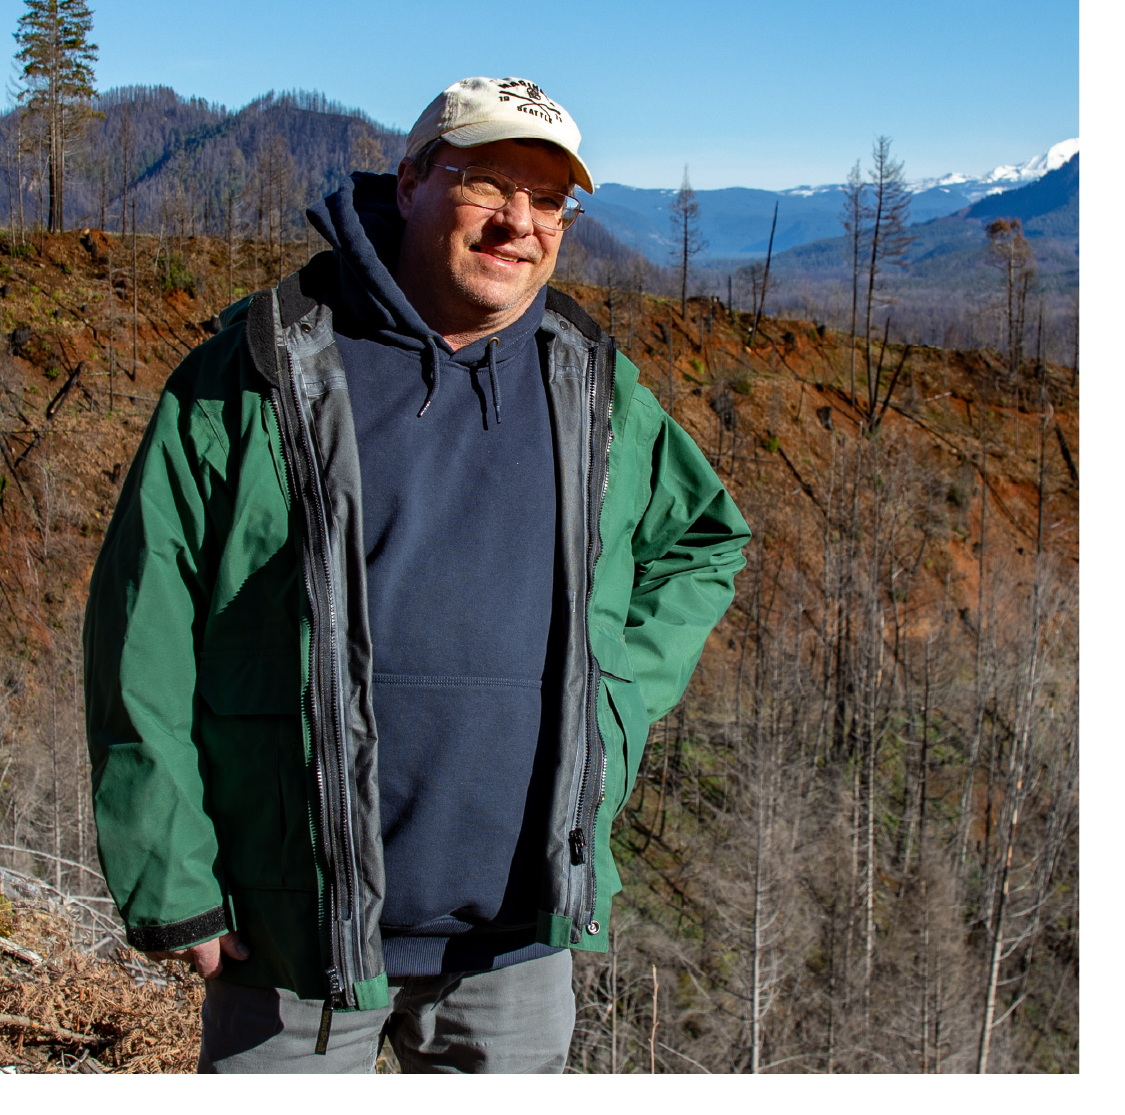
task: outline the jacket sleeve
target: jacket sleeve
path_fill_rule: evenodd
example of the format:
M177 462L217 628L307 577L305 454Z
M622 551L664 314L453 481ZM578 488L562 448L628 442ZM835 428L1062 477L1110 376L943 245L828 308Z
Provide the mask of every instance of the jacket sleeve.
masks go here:
M130 944L147 951L180 948L215 937L227 929L215 830L205 811L205 774L195 738L196 641L201 638L210 600L207 553L214 547L205 500L217 473L205 463L208 436L216 449L220 436L193 403L191 357L169 380L135 458L93 570L84 628L86 715L100 861L112 895L124 919Z
M659 719L679 702L702 651L704 642L734 598L734 577L746 564L741 548L750 539L750 530L720 480L690 436L658 406L661 424L652 447L651 496L633 537L635 576L624 637L651 723Z

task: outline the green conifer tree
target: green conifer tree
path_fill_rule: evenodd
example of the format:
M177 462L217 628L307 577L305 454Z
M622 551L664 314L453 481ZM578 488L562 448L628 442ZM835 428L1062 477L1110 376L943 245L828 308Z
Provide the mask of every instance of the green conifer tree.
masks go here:
M93 115L91 101L94 95L94 65L98 47L88 40L94 21L87 0L27 0L27 9L18 21L16 62L22 67L22 85L19 98L29 115L38 118L46 134L49 188L48 231L62 231L64 227L64 196L66 153L80 129Z

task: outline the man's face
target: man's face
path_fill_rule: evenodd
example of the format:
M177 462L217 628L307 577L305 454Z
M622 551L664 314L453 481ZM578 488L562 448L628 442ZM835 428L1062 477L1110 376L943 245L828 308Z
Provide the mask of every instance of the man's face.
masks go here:
M514 322L553 273L564 233L533 224L528 193L518 191L501 210L488 210L463 200L459 176L441 166L481 166L507 174L518 186L567 192L571 165L565 153L556 148L505 140L467 148L444 145L436 152L435 164L424 181L417 179L408 160L399 169L398 206L406 222L400 264L415 295L422 289L436 320L467 322L476 316L484 320L500 315ZM415 305L426 320L426 308Z

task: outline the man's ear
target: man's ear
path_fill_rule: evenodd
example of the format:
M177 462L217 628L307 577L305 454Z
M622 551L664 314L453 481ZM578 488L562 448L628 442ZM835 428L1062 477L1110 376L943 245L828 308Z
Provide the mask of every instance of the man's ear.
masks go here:
M396 196L397 204L400 215L404 220L408 219L413 206L413 199L419 180L415 171L413 161L405 157L399 164L397 172L397 185Z

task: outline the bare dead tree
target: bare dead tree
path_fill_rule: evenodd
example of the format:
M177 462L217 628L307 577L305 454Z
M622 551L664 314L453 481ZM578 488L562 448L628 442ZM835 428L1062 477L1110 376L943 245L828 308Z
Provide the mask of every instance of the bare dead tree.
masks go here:
M350 161L352 167L356 170L368 173L382 173L387 169L388 163L382 143L376 136L365 132L356 137L351 146Z
M699 231L700 207L690 183L688 169L685 164L683 180L680 189L668 208L676 245L675 256L680 278L681 318L686 328L687 317L686 313L687 291L691 261L706 245Z
M874 417L878 397L879 381L872 364L871 329L879 277L888 267L905 267L907 250L915 237L906 232L911 197L906 185L902 162L891 157L891 138L881 135L874 143L872 153L873 165L870 173L870 197L864 213L868 226L870 253L868 258L865 318L865 358L868 392L868 416Z
M130 375L130 379L135 381L137 374L139 361L138 352L138 333L139 323L138 300L138 265L137 242L136 213L136 197L131 198L132 220L131 286L132 296L132 361Z
M1023 233L1020 218L997 218L986 227L989 243L989 261L1003 271L1006 299L1006 329L1009 378L1015 383L1023 357L1023 345L1027 298L1037 276L1037 266L1031 247Z
M131 151L130 146L131 132L129 106L125 105L121 128L122 160L122 189L121 232L122 240L125 236L127 228L127 216L129 196L129 186L131 178Z
M843 191L845 198L842 219L851 254L852 286L850 328L851 343L849 356L850 372L849 395L852 407L856 405L855 375L856 357L855 351L861 252L864 229L864 218L866 211L865 184L862 178L858 159L850 172Z
M771 229L768 244L766 260L762 274L760 296L757 301L754 320L750 335L746 346L752 350L761 319L768 290L770 266L772 258L772 251L777 219L779 203L775 202L775 207L771 224Z

